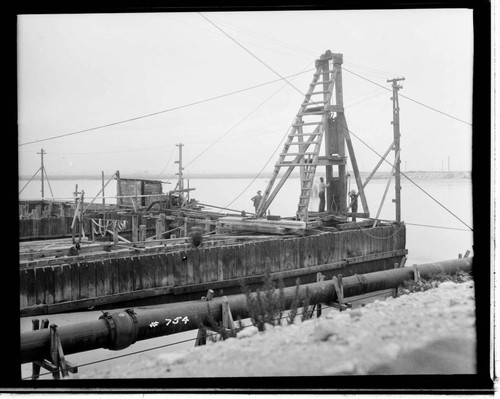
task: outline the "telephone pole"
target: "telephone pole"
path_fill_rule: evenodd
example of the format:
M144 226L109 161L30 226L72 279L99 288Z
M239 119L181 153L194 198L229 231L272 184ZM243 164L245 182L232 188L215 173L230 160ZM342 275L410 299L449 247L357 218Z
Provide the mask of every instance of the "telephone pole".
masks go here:
M40 170L41 172L41 191L42 201L44 198L44 158L44 154L46 154L46 153L43 148L42 150L41 148L41 152L36 153L41 155L41 166Z
M405 80L405 77L398 78L388 79L387 82L392 82L393 95L391 98L393 105L393 121L390 123L393 125L395 160L395 199L394 201L396 205L396 221L401 222L401 194L400 171L400 166L401 162L400 157L400 127L399 110L398 90L404 88L397 82Z
M183 169L184 169L182 165L182 147L184 146L181 142L180 144L176 144L177 147L179 147L179 160L174 162L179 164L179 172L176 174L179 176L177 185L179 190L183 190L184 189L183 184Z

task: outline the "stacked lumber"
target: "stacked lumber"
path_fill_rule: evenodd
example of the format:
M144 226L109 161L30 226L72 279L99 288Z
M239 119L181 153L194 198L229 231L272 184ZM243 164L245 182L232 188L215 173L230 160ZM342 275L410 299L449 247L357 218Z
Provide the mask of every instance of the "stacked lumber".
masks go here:
M283 219L279 220L271 220L260 218L232 217L221 217L217 223L216 232L217 234L232 233L256 233L278 235L296 234L297 235L305 235L308 230L318 227L321 222L314 222L310 223L301 221Z

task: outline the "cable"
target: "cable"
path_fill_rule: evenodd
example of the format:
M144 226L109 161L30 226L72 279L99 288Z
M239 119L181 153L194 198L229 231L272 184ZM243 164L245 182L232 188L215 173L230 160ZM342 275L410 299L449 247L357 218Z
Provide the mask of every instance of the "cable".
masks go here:
M176 147L172 147L172 150L168 160L165 166L160 172L157 177L158 180L162 174L165 170L169 164L173 155L175 148Z
M435 198L421 187L403 172L398 172L402 175L428 196L444 209L448 212L473 232L473 229L468 225L460 218L456 215L450 210L442 204ZM375 150L369 145L360 138L353 132L344 124L344 128L351 134L360 141L378 156L385 162L392 166L392 164L384 158Z
M283 80L298 92L302 95L303 95L302 91L301 91L284 77L276 71L270 66L261 59L254 54L249 50L242 45L232 37L214 23L206 17L201 13L197 12L201 16L221 32L235 43L245 51L248 53L269 69Z
M437 226L433 225L421 224L411 223L405 222L406 225L408 225L424 227L436 228L453 230L464 231L470 232L466 229L447 227L445 226Z
M232 204L245 193L252 184L257 180L269 163L281 146L285 138L287 137L289 130L292 126L295 120L295 116L294 118L286 130L285 134L283 136L273 152L268 159L264 165L258 173L246 187L228 204L223 208L227 208ZM220 213L220 210L217 212Z
M466 124L472 126L472 124L468 122L453 116L449 114L430 106L399 93L399 96L407 99L427 108L456 120ZM392 92L392 90L367 78L345 68L342 69L350 73L382 88L383 88L388 91Z
M207 151L219 141L247 119L254 113L258 110L279 92L286 86L282 86L270 96L261 103L251 111L247 114L234 125L229 129L222 135L213 142L194 158L183 167L186 167L190 165L197 159Z
M278 82L284 79L282 78L235 91L227 93L217 96L194 102L175 107L168 109L131 118L87 129L85 129L69 133L59 135L46 138L18 144L19 147L22 146L60 138L83 133L108 127L133 121L146 118L153 116L196 105L211 101L257 88ZM290 78L297 75L288 75L286 78ZM313 71L313 69L306 71L300 73L303 73Z

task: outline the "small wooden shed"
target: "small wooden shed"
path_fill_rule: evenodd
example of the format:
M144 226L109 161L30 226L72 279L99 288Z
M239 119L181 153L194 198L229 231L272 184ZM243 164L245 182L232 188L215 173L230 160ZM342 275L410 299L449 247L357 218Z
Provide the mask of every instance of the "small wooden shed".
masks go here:
M162 199L163 192L162 189L162 182L157 180L123 178L117 177L117 192L118 198L117 203L119 206L132 207L148 207L151 203Z

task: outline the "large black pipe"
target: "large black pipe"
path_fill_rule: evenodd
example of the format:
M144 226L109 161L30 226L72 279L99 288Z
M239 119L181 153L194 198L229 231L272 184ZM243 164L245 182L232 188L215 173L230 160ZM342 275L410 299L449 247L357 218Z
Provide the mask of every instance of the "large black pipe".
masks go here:
M211 301L188 301L154 307L137 308L103 314L97 321L79 323L58 327L57 329L65 355L102 348L117 350L123 349L138 341L200 328L200 323L207 324L210 312L215 320L222 320L222 298L215 298ZM343 292L346 297L398 287L403 281L414 278L413 268L402 268L351 276L343 278ZM26 363L50 357L50 329L43 329L21 333L21 363ZM421 277L427 278L437 274L452 274L460 271L471 272L473 258L461 258L451 260L419 265L418 270ZM338 299L332 280L307 284L299 286L299 296L305 297L306 289L312 303L330 303ZM245 294L227 296L233 318L248 318L248 313ZM296 287L284 288L285 298L285 306L288 310L296 294Z

